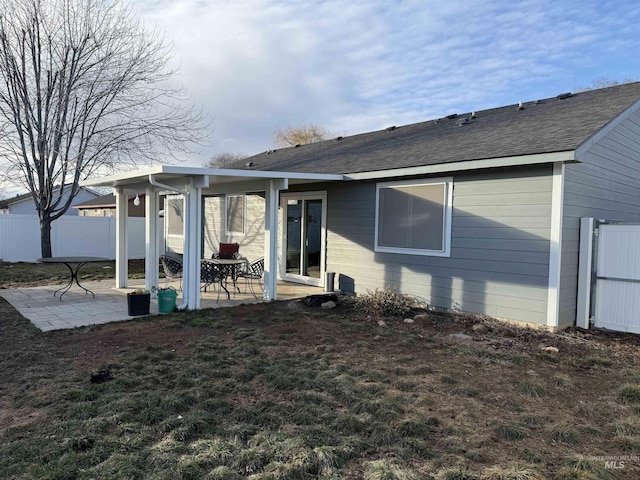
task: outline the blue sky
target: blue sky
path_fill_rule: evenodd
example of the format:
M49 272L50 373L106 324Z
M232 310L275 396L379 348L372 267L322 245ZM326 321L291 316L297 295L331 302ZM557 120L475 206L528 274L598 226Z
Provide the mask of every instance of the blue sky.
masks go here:
M134 12L150 28L158 27L173 46L171 66L179 69L177 80L213 121L214 128L209 144L187 160L187 165L201 165L214 154L225 152L252 154L272 148L276 129L313 122L343 136L472 111L553 96L585 86L602 77L640 80L640 1L554 0L450 0L444 1L338 0L130 0Z
M227 151L251 154L272 148L276 128L316 122L337 135L349 135L443 116L553 96L589 84L602 76L617 80L640 79L639 59L640 43L640 4L636 1L491 0L409 1L334 1L304 0L292 2L271 0L224 1L208 0L133 0L133 9L148 26L157 25L173 43L173 65L180 68L180 79L193 98L213 119L215 128L210 145L188 163L199 164L213 154Z

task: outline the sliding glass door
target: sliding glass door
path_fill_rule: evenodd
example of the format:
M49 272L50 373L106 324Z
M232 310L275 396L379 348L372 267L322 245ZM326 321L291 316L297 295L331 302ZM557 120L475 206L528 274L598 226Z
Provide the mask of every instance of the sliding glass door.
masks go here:
M324 263L324 249L326 205L326 192L312 192L301 194L289 194L283 195L283 210L284 216L282 225L283 231L283 279L321 286L323 285Z

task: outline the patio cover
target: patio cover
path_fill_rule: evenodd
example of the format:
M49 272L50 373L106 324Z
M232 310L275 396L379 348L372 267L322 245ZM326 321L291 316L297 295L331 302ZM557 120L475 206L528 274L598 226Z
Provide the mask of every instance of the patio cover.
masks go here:
M200 309L200 257L202 237L201 199L203 190L209 194L265 191L265 250L264 299L268 301L277 299L278 255L278 220L279 192L288 189L289 185L325 181L341 181L345 179L343 175L203 168L166 165L158 165L137 170L81 182L81 186L94 186L113 187L116 200L116 288L126 288L128 279L127 229L128 205L128 195L146 194L145 229L146 246L145 253L145 287L151 291L158 286L159 275L158 266L157 221L159 210L159 193L183 194L185 202L184 225L183 286L183 302L178 308L185 309Z

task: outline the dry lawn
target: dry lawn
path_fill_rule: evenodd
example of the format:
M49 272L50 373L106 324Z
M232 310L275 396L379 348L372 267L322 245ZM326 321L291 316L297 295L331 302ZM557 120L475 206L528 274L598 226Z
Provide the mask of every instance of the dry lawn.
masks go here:
M470 317L430 314L427 319L406 325L401 319L385 319L387 326L379 327L377 318L362 318L347 301L330 312L306 307L295 301L175 314L70 331L40 333L0 298L0 478L87 479L330 479L640 479L640 396L639 341L637 336L573 331L549 334ZM106 367L114 378L104 383L90 383L91 374ZM557 353L542 350L549 345L558 348ZM450 336L461 332L472 338Z

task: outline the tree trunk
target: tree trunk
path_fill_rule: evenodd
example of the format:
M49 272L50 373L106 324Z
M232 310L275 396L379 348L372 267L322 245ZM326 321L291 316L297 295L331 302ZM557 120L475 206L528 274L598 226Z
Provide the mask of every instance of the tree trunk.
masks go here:
M48 258L52 256L51 237L51 220L48 218L41 218L40 221L41 243L41 252L42 258Z

